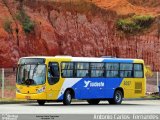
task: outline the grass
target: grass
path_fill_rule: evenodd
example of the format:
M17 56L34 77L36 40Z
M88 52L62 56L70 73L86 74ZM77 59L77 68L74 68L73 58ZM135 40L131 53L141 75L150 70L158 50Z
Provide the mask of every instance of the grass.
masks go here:
M2 76L0 74L0 82L2 82Z
M150 27L154 21L154 17L149 15L135 15L129 18L121 19L120 18L117 22L117 26L118 30L123 31L125 33L139 33L137 32L142 31Z
M25 100L21 99L23 100L12 98L1 98L0 101L7 101L5 102L14 101L28 101L24 99Z
M16 90L16 86L5 86L4 90L5 89L10 90Z
M160 99L160 96L158 95L150 95L145 97L143 98L146 99L148 98L151 99Z
M36 101L23 99L9 98L0 98L0 104L11 104L24 103L32 103Z
M138 25L142 28L146 28L150 26L153 22L154 19L153 16L147 15L148 16L144 16L140 15L141 16L136 15L132 17L132 20Z
M145 97L143 98L149 98L156 99L160 99L160 94L158 92L154 92L156 93L153 93L149 95L148 95Z
M135 22L130 19L120 19L119 21L118 19L117 25L119 30L121 30L126 33L133 33L135 31L139 31L140 30L140 26L135 23Z

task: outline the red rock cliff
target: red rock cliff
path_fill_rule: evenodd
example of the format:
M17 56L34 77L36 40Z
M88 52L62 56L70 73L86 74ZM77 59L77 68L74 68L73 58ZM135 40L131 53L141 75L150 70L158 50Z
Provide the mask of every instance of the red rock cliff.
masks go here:
M114 0L111 2L106 3L106 0L94 0L90 3L68 2L61 2L60 0L55 2L39 0L0 0L0 63L0 67L9 67L16 66L18 59L23 56L40 55L47 55L51 56L58 55L86 56L113 56L125 58L141 58L145 60L145 63L151 65L152 68L157 71L160 70L160 39L158 39L158 27L156 21L153 26L148 31L141 33L133 35L127 35L119 33L116 29L115 22L120 15L139 14L148 14L158 15L160 11L158 7L148 9L144 6L139 6L139 3L136 3L132 0ZM35 26L32 32L27 34L23 31L21 23L15 17L21 6L23 7L28 16L34 21ZM4 28L5 20L10 20L12 24L11 25L11 31L7 32Z

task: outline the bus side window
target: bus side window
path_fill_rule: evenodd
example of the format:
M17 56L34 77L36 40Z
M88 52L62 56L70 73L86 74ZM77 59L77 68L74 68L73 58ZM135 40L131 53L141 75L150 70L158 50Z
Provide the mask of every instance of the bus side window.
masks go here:
M52 62L54 63L49 63L48 72L48 81L50 85L56 84L59 80L60 75L59 72L59 68L58 63Z

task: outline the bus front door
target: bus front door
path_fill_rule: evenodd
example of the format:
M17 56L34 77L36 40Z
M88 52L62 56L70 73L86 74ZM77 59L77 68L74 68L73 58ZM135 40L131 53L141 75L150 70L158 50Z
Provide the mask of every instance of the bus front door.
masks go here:
M50 62L48 68L48 81L49 85L47 91L47 99L52 100L56 100L58 96L60 89L61 84L60 86L59 84L61 83L59 82L60 78L59 65L57 62Z

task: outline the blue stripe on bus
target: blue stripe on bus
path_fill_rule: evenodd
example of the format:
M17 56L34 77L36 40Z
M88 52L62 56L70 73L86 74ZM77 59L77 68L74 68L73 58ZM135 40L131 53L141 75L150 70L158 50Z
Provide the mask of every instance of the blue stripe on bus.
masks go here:
M74 89L75 94L75 98L78 99L90 99L103 98L101 99L109 98L113 98L114 90L118 87L119 87L123 79L124 78L82 78L81 80L74 85L72 87L73 91ZM89 82L87 81L91 81L91 84L98 83L102 83L100 82L104 83L104 86L100 86L94 87L96 86L90 86L90 83L87 87L83 87L85 86L85 82ZM63 100L63 94L57 99L59 100Z

